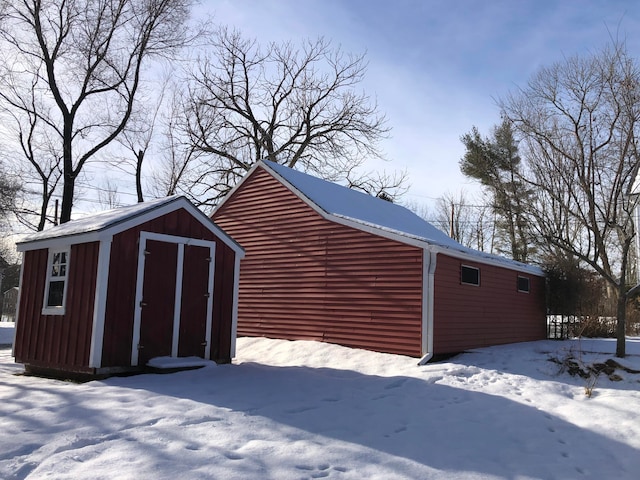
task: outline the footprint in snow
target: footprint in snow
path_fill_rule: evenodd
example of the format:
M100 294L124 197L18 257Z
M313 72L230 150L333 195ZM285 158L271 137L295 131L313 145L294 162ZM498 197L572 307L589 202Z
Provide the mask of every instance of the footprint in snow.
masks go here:
M337 472L344 473L348 471L348 469L344 467L339 466L333 467L327 464L320 464L316 466L305 464L295 465L297 469L307 472L309 476L305 476L301 478L301 480L310 478L313 479L321 478L325 478L330 476L332 470L335 470Z

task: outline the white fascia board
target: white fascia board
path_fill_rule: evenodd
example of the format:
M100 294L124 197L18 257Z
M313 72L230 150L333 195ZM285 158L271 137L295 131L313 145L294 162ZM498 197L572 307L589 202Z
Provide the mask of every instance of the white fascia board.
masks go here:
M422 309L421 354L422 356L417 365L424 365L434 356L434 308L435 296L434 292L435 286L435 272L437 265L437 253L426 246L423 250Z
M230 357L233 358L236 356L236 349L237 337L238 321L239 299L240 262L240 258L236 256L234 264L233 289L232 314L231 342L230 349Z
M539 267L533 265L521 264L513 262L507 259L502 260L498 258L494 259L485 257L481 255L475 255L436 245L431 245L431 247L435 253L441 253L445 255L475 263L483 264L511 270L518 272L544 277L545 275L544 271Z

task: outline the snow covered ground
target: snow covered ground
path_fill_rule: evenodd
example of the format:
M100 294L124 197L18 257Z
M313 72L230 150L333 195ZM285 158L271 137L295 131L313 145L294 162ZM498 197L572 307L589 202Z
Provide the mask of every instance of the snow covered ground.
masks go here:
M166 375L150 374L78 384L21 375L22 367L13 363L10 348L0 349L0 478L7 479L300 479L323 478L348 479L637 479L640 468L640 375L617 370L622 379L615 382L601 374L590 399L585 394L585 380L562 371L549 357L563 358L570 354L585 361L612 358L613 340L545 341L476 350L441 363L418 367L414 358L361 351L328 344L243 338L238 341L238 356L233 365L216 366ZM640 370L640 337L628 340L629 357L620 363ZM10 328L0 326L0 344Z

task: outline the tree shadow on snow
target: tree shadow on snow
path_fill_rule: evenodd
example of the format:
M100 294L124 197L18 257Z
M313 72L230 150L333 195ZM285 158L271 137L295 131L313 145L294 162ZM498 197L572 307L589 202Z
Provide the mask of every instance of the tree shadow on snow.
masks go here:
M596 478L614 477L621 478L640 468L640 451L591 430L586 430L527 404L526 394L520 403L502 397L436 384L437 378L426 380L409 377L384 377L330 368L276 367L253 363L244 363L175 374L173 381L144 382L143 388L162 394L191 400L271 420L277 424L293 427L308 433L363 446L437 469L457 473L472 472L509 478L520 475L537 478L577 478L583 475ZM113 379L108 382L135 388L136 378Z

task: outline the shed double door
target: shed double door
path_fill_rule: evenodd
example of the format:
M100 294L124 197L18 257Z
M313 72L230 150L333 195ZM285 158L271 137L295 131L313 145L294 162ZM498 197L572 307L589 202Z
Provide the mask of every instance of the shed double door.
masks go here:
M162 235L160 239L148 238L144 240L144 248L141 248L142 276L139 294L139 337L132 353L133 365L145 365L151 358L163 356L181 357L194 356L204 358L208 357L211 326L214 245L183 243L175 241L166 241Z

